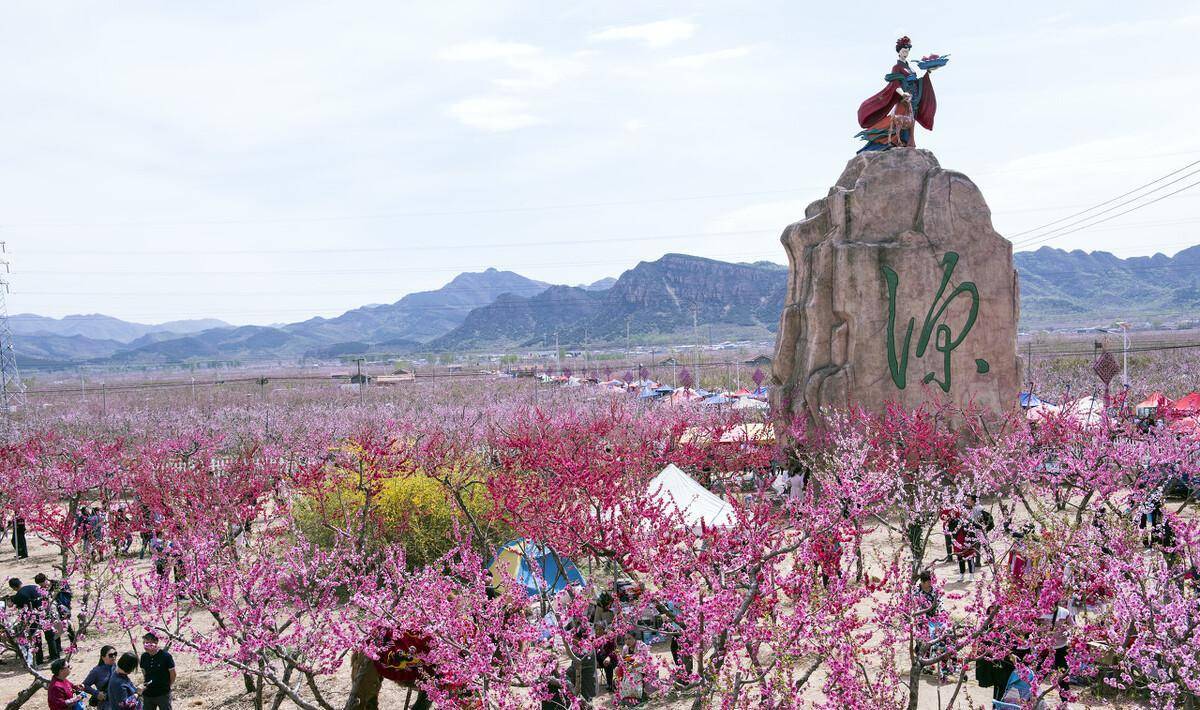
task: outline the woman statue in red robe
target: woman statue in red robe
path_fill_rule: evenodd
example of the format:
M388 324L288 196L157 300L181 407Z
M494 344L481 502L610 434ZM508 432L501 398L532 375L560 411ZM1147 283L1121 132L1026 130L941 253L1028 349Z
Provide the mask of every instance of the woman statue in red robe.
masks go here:
M884 77L888 86L862 103L858 111L858 121L863 130L857 136L869 142L859 152L874 150L886 150L892 147L915 147L914 132L914 121L932 131L936 109L936 100L930 74L937 67L932 67L920 78L910 67L908 57L912 46L909 37L898 38L896 45L898 59L891 72Z

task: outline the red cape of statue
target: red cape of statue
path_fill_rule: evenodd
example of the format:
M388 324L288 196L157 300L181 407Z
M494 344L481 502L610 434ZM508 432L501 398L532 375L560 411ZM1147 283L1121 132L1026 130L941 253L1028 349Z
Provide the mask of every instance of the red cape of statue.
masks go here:
M900 81L891 81L885 88L862 103L858 110L859 127L868 128L887 116L900 101L899 91ZM936 99L929 73L921 78L921 96L915 118L920 125L928 130L932 130L936 111ZM897 63L893 68L893 73L912 74L903 63Z

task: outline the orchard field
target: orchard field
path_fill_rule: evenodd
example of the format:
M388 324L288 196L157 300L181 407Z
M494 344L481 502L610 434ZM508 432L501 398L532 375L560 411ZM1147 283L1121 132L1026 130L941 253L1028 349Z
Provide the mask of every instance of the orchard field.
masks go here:
M1000 417L930 405L921 411L836 412L823 427L783 422L777 444L766 411L652 401L594 386L560 387L479 376L360 391L324 387L116 389L93 397L39 397L9 418L0 463L0 502L10 537L21 519L30 556L5 547L0 568L28 584L39 571L72 591L69 614L48 600L35 609L2 608L0 694L8 709L43 706L49 670L33 654L56 631L80 683L103 644L139 653L146 630L162 638L178 662L175 705L202 708L497 708L586 707L586 689L598 684L592 707L613 707L619 695L604 691L606 658L621 696L657 708L987 708L994 696L977 682L978 667L1001 666L1024 686L1013 706L1196 707L1200 687L1200 523L1187 485L1198 476L1200 440L1172 428L1140 426L1130 405L1154 390L1180 395L1195 388L1195 357L1184 350L1140 355L1128 395L1116 387L1104 417ZM587 584L562 588L531 559L535 590L488 567L511 540L526 540L574 562ZM725 500L722 524L699 523L648 483L670 463ZM1088 358L1035 358L1031 374L1044 400L1099 393ZM982 563L960 581L959 564Z

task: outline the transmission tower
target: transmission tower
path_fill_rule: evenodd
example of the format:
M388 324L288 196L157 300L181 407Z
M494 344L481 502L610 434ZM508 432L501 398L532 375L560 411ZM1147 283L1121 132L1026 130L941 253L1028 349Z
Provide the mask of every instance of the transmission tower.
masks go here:
M6 243L0 240L0 262L3 266L3 271L0 275L0 404L3 408L5 417L14 408L24 404L25 400L25 391L18 372L12 334L8 318L6 299L9 289L10 261L6 251Z

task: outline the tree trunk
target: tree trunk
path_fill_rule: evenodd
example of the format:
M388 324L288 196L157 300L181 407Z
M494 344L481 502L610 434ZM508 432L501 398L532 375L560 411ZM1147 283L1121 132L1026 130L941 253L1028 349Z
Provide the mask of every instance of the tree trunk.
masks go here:
M378 696L381 689L383 679L378 673L372 660L363 654L356 652L351 657L352 684L349 696L343 710L379 710Z
M258 664L260 674L256 681L254 706L255 704L255 710L264 710L264 679L261 674L263 673L265 664L261 657Z
M271 710L279 710L287 695L281 689L276 692L271 705ZM293 673L293 666L289 664L286 668L282 681L285 684L289 684Z
M4 710L17 710L21 707L39 691L43 688L43 684L40 680L36 680L32 684L22 691L12 700L6 704Z

